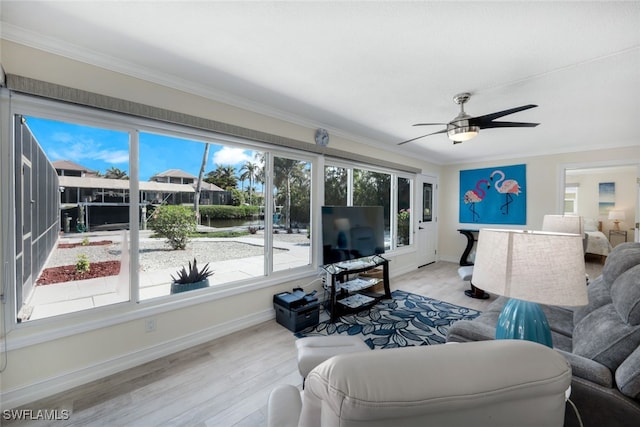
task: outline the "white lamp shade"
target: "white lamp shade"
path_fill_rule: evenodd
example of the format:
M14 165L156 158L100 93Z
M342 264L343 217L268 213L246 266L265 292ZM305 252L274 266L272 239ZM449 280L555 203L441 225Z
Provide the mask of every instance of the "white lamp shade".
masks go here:
M570 215L553 215L544 215L543 220L542 231L577 234L584 235L584 225L582 216Z
M482 229L479 232L473 276L473 284L485 291L513 298L538 303L554 305L575 306L588 304L582 235L574 234L533 231Z
M609 211L609 214L608 219L613 220L624 221L625 219L625 212L621 210L611 210L613 211Z
M339 218L334 220L334 225L335 229L343 231L349 231L350 227L350 220L347 218Z

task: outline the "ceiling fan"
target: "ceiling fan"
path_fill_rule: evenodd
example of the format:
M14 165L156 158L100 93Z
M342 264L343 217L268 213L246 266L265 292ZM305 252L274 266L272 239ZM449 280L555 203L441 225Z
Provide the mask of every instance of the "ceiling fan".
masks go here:
M412 126L446 125L445 129L435 132L430 133L398 143L400 145L428 136L443 133L447 133L450 139L456 144L466 141L474 137L478 134L480 129L507 127L536 127L540 123L513 122L506 122L494 121L495 119L521 111L537 107L537 105L530 104L481 116L473 117L465 113L464 108L464 104L470 99L471 94L466 92L455 95L453 99L456 104L460 105L461 112L450 123L417 123Z

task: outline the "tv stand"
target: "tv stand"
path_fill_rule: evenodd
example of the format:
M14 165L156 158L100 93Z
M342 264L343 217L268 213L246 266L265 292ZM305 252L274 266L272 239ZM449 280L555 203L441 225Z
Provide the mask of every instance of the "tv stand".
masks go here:
M330 297L326 304L326 308L330 313L330 321L333 322L342 315L351 314L370 308L382 299L390 299L391 295L389 283L388 260L380 256L374 256L369 258L333 264L323 267L330 278L330 283L326 284L330 286ZM369 271L381 266L383 275L382 279L356 277L350 279L350 276ZM384 293L373 292L368 290L380 282L383 281Z

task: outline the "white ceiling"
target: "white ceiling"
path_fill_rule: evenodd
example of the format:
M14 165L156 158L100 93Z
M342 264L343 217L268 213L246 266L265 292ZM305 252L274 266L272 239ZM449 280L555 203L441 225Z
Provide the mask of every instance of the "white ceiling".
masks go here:
M640 146L636 125L640 119L640 1L569 2L407 2L387 1L375 2L175 1L114 2L4 1L0 2L1 37L311 127L326 127L330 133L443 164L625 146ZM411 127L416 122L447 122L460 111L451 98L463 90L474 94L465 109L472 117L531 103L540 107L505 117L501 120L540 122L537 128L485 129L475 139L454 146L443 133L397 147L397 142L442 129L438 127ZM10 64L2 64L10 73Z

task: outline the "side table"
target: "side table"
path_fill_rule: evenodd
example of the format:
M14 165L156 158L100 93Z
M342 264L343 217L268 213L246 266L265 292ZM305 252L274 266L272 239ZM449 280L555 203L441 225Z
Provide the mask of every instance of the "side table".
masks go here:
M612 237L613 236L623 236L624 238L624 242L627 242L627 231L625 230L609 230L609 241L613 246Z
M470 289L464 291L465 295L472 298L483 299L488 299L490 295L474 285L473 286L472 280L473 262L469 261L468 258L472 250L477 239L474 234L480 231L476 229L458 229L457 231L459 232L467 238L467 244L459 262L460 266L461 266L458 272L460 276L463 280L469 280L470 285Z

